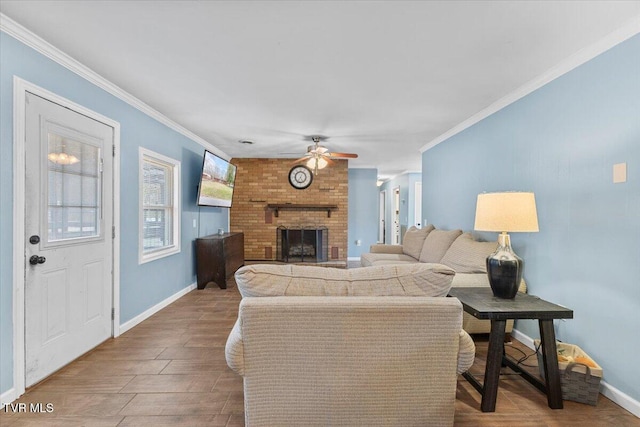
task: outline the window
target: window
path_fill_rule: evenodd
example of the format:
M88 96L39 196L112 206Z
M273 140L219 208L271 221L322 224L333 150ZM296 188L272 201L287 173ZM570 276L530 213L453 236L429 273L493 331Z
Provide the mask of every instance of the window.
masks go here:
M143 263L176 253L180 252L180 219L179 192L180 162L145 149L140 148L140 221L139 262Z
M101 203L102 163L100 145L95 145L90 141L83 141L52 132L48 132L47 191L48 200L47 225L47 237L44 242L47 246L69 242L77 242L81 240L95 240L102 237L101 228L102 210Z

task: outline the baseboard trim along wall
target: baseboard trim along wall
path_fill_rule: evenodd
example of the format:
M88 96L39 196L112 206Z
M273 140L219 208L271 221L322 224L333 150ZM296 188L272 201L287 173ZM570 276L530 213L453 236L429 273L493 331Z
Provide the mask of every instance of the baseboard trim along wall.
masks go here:
M15 388L11 388L5 392L0 395L0 408L4 408L7 405L15 400L19 397L17 392Z
M637 417L640 418L640 402L614 387L603 381L600 382L600 393ZM532 338L513 328L511 335L516 339L524 344L528 347L534 350L534 343Z
M197 287L196 283L192 283L192 284L186 287L164 300L155 305L137 316L126 322L120 325L120 334L122 334L140 323L167 306L180 298Z

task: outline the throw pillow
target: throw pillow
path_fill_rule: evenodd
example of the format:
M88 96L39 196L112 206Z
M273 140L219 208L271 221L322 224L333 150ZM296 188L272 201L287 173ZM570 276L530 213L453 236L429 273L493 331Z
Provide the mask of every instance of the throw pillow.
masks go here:
M341 269L313 266L256 264L243 267L236 272L235 276L239 291L243 297L282 296L420 296L443 297L448 294L455 272L444 265L413 263L412 264L376 266L351 269Z
M406 232L403 239L402 243L403 253L412 257L417 260L420 256L421 251L425 240L429 233L434 229L434 225L429 225L425 227L420 229L419 229L414 226L410 227Z
M486 258L497 249L497 242L481 242L474 240L470 233L464 233L454 241L440 262L452 268L458 273L486 273Z
M439 263L453 242L462 234L462 230L440 230L436 229L431 231L425 240L423 247L420 254L419 261L426 263Z

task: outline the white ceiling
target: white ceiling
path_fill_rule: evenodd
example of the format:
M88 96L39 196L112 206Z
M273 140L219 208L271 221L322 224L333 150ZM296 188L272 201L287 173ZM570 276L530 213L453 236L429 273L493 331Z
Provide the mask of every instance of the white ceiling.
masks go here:
M303 137L318 134L330 137L324 144L333 151L358 153L360 158L350 161L350 167L374 167L382 178L421 168L420 148L465 120L539 76L577 52L593 44L640 15L640 1L446 1L412 2L390 1L367 2L307 1L254 2L186 1L1 1L0 11L77 60L232 157L284 157L283 153L304 153L309 142ZM254 145L239 144L238 140L253 140Z

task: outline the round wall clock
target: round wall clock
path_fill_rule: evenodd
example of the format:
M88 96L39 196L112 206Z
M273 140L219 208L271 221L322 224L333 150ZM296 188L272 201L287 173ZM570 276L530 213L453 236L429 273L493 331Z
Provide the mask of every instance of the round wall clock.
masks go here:
M305 189L311 185L313 179L313 175L311 170L307 167L303 165L299 165L292 168L289 173L289 181L292 186L297 189Z

